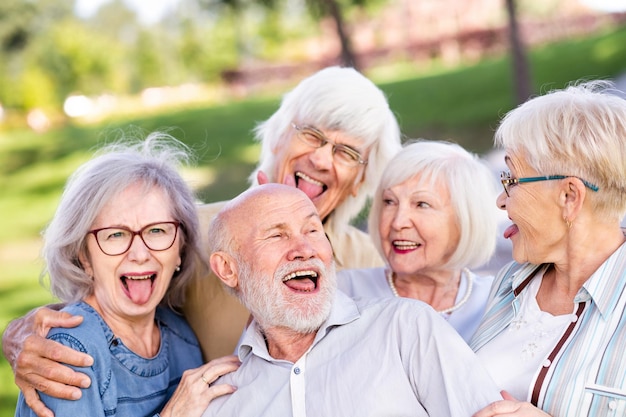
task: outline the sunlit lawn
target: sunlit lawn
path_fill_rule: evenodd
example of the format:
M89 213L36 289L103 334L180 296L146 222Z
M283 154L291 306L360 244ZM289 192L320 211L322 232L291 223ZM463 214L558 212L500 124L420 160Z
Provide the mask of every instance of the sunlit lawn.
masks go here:
M52 215L67 175L88 158L97 144L114 139L131 125L147 131L171 128L171 134L191 145L198 154L198 165L184 173L205 202L230 198L245 188L247 177L255 164L259 147L252 142L250 132L255 123L268 117L277 106L281 91L277 91L275 97L184 109L178 109L143 117L116 118L97 125L71 125L42 134L24 130L0 132L0 300L0 329L4 329L10 319L21 315L33 307L50 302L52 297L38 283L39 263L37 259L40 242L38 234ZM474 66L445 71L415 78L377 79L374 71L372 76L386 93L407 138L449 139L458 142L475 152L483 153L490 149L493 130L499 118L513 106L509 60L493 59ZM609 78L626 71L626 28L616 31L534 50L531 55L532 69L536 91L562 87L568 82L581 78ZM17 392L10 369L4 358L0 358L0 417L13 415Z

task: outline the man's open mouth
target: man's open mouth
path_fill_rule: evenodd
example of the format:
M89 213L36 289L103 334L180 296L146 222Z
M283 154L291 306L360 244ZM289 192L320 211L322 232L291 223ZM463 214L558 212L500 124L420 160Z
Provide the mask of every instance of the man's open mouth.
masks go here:
M311 270L294 271L283 278L283 283L291 289L296 291L303 292L309 292L313 291L317 288L318 278L318 272Z

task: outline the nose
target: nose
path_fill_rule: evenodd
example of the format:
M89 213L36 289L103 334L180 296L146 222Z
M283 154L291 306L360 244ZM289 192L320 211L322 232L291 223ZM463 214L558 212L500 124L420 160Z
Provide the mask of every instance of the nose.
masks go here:
M128 259L138 262L144 262L150 258L151 254L149 248L145 244L141 238L138 234L137 234L132 237L131 245L127 253Z
M293 236L293 245L291 249L288 254L288 260L307 260L313 258L317 256L317 252L312 244L309 240L305 235Z
M401 230L401 229L410 227L410 221L406 209L403 204L399 204L397 207L393 216L391 225L393 229L397 230Z
M506 210L506 204L507 196L505 192L503 190L498 196L496 200L496 204L498 208L502 210Z
M311 150L309 157L315 168L319 170L328 170L332 168L334 160L333 149L333 145L330 143L326 143L324 146Z

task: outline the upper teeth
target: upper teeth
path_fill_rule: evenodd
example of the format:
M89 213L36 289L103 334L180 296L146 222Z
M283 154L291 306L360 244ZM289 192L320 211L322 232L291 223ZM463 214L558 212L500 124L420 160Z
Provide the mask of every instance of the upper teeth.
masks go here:
M124 276L128 279L135 280L140 280L147 279L151 278L152 275L146 275L142 276Z
M416 247L419 245L417 243L410 241L394 241L393 243L395 247L411 248Z
M299 172L298 171L295 175L298 177L303 179L308 182L315 184L319 186L323 186L325 185L321 182L314 179L303 173Z
M285 282L296 277L307 276L317 277L317 273L314 271L310 270L308 271L299 271L289 274L283 278L283 282Z

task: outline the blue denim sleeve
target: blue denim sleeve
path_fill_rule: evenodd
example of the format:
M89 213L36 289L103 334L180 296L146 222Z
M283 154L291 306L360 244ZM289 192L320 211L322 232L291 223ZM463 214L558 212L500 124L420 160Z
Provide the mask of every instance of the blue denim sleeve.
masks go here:
M101 390L107 388L102 386L102 380L106 381L106 369L103 375L98 375L93 367L75 367L69 366L74 370L86 374L91 380L90 388L82 389L82 397L78 400L65 400L52 397L43 393L39 393L41 399L47 407L53 411L56 416L82 416L105 417L104 407L100 393ZM67 333L56 333L48 338L71 348L94 356L94 352L88 352L83 343L75 337ZM29 416L35 416L34 412L27 406L21 394L20 393L15 415L16 417ZM94 357L95 361L102 360L104 355L100 355L100 358ZM110 371L110 366L103 367Z

